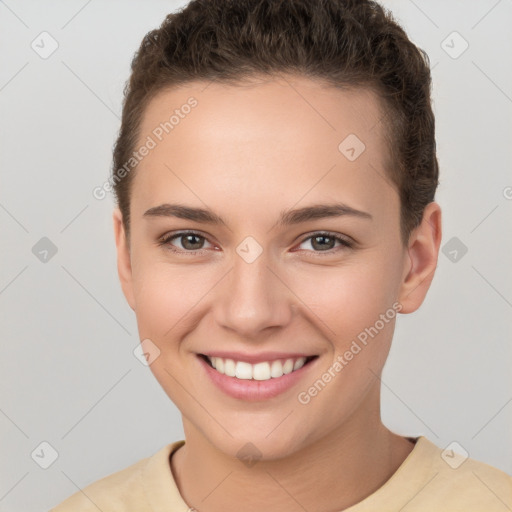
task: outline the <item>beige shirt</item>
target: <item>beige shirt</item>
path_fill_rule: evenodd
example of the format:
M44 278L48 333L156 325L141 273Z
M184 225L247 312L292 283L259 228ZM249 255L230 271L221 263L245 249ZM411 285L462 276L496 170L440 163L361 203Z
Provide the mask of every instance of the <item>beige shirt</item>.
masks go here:
M343 512L445 512L506 512L512 510L512 477L496 468L470 458L464 459L452 452L444 452L425 437L419 436L413 449L394 474L383 486L360 502L348 508ZM165 446L152 456L145 458L130 466L96 481L76 493L49 512L149 512L186 512L190 509L181 496L174 480L170 465L170 455L186 442L182 440Z

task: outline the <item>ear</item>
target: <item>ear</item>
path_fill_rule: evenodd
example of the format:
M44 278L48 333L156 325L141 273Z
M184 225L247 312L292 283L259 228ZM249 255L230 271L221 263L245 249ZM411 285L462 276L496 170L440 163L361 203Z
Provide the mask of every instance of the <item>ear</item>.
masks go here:
M135 303L133 291L133 285L131 261L130 250L123 223L122 214L118 207L113 211L113 220L115 237L115 241L117 249L117 262L118 274L124 295L128 303L132 310L135 310Z
M438 254L442 236L441 217L441 208L436 202L430 202L425 209L421 224L412 232L409 240L406 259L408 262L405 266L403 279L400 290L399 301L402 306L401 313L410 313L416 311L424 300L433 278L437 266Z

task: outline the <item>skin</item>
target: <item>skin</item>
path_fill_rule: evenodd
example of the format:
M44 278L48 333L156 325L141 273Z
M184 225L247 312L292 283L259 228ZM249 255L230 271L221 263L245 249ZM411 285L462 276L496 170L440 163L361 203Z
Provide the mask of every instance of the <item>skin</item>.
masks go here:
M296 395L311 386L366 327L370 327L398 301L403 315L415 311L424 300L436 268L441 236L441 209L434 201L425 208L422 224L414 230L406 246L400 241L399 194L386 177L387 145L378 98L368 90L339 91L301 76L284 75L242 86L196 83L159 93L148 105L141 127L140 142L192 95L199 103L139 164L132 184L129 238L124 230L120 210L113 214L120 280L127 301L136 314L140 339L151 339L161 352L149 368L182 414L186 443L171 457L171 468L185 502L201 512L261 511L343 510L374 492L389 479L412 450L414 444L386 428L380 420L380 376L390 348L395 320L390 321L308 404L300 404ZM296 386L275 398L257 402L228 397L210 383L195 355L215 349L251 352L278 351L318 354L319 358ZM372 220L351 216L321 218L290 226L276 224L281 211L337 201L371 214ZM170 217L148 217L143 212L167 202L210 209L227 221L225 226ZM337 149L348 134L356 134L367 148L353 163ZM264 251L253 263L247 263L235 250L248 235L254 238ZM352 249L330 241L325 250L310 237L325 229L354 240ZM187 239L177 238L162 247L157 242L164 234L192 229L205 238L191 240L200 251L191 255ZM235 455L249 441L263 454L256 464L248 468Z

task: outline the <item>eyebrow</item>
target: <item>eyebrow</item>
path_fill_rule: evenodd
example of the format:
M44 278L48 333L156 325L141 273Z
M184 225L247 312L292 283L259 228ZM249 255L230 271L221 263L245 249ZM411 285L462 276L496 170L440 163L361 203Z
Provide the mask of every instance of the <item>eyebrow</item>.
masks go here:
M335 203L331 204L319 204L292 210L285 210L281 211L277 225L282 226L288 226L303 223L314 220L347 216L371 220L373 218L371 214L351 207L343 203ZM191 207L179 204L172 204L166 203L149 209L144 213L143 217L173 217L202 223L227 225L224 219L210 210L203 208Z

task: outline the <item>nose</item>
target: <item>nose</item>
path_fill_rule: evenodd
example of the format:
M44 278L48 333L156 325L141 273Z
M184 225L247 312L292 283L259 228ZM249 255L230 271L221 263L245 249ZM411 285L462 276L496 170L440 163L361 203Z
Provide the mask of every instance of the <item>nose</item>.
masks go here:
M223 287L218 288L214 303L214 313L217 324L225 329L229 329L241 337L248 339L261 338L262 332L284 327L290 322L293 316L293 303L295 298L292 292L286 285L286 281L270 263L264 251L255 261L249 263L235 253L232 269L223 280Z

